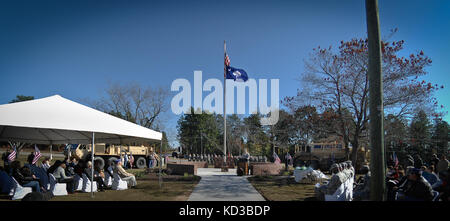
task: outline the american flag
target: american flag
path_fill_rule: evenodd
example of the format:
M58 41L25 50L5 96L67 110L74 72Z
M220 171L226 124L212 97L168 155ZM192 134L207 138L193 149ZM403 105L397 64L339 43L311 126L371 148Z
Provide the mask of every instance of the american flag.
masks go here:
M225 64L224 71L224 77L226 77L226 69L229 65L230 67L230 60L227 53L225 53L224 66Z
M277 164L281 163L281 161L277 154L274 152L273 155L275 162L275 163L279 163Z
M393 158L395 167L397 167L399 163L399 161L397 156L394 151L393 154Z
M16 158L16 156L17 152L15 147L13 151L13 152L8 155L8 162L11 162L15 160Z
M229 55L225 53L225 63L224 61L225 66L230 66L230 60L228 56Z
M32 163L33 164L34 164L38 161L41 156L41 155L40 151L36 145L35 146L35 150L34 157Z

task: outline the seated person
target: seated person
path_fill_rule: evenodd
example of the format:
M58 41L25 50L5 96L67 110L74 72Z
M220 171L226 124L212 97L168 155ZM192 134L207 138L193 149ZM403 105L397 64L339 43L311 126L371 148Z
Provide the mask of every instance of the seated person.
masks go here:
M356 182L356 187L353 196L354 200L358 201L359 200L369 200L370 198L370 171L368 166L367 165L363 166L360 172L365 175L361 182L360 181L359 179L357 183Z
M41 189L45 190L48 188L46 188L49 182L49 180L48 176L46 172L43 168L36 166L36 162L33 162L34 158L35 158L34 153L33 153L29 155L27 160L29 164L25 164L25 167L29 168L29 169L31 173L30 175L33 175L38 178L39 183L41 187Z
M127 181L128 185L128 186L135 187L137 184L135 176L133 174L126 172L122 166L122 162L120 160L116 160L116 165L114 169L114 173L116 173L120 176L122 180Z
M427 168L426 166L422 166L421 171L422 169L422 175L432 186L439 181L439 177L434 173L434 167L432 164L431 166Z
M107 173L112 177L113 177L113 173L114 171L113 172L114 162L110 162L110 163L107 169L106 170Z
M49 157L45 157L43 161L41 163L41 168L45 170L46 171L50 168L51 164L50 166L50 159Z
M75 164L72 162L72 158L75 158L73 157L69 158L65 158L64 162L66 166L65 171L68 176L74 176L75 174L74 168Z
M73 194L74 192L74 181L72 176L67 176L66 173L66 165L65 163L58 160L57 160L53 166L54 166L54 172L52 173L56 179L58 183L66 183L66 188L68 193ZM49 171L51 171L50 168Z
M403 194L401 194L398 200L405 201L431 201L433 198L433 191L431 186L422 176L421 170L416 168L414 168L409 171L406 183L401 190Z
M14 187L13 181L12 179L7 173L3 167L0 167L0 193L9 194L12 188L13 189Z
M97 170L95 170L93 180L96 182L100 192L103 192L106 186L104 183L102 178L100 174ZM89 162L88 160L86 170L85 168L84 172L89 180L92 180L92 164L90 160Z
M24 174L19 161L14 161L11 163L12 175L21 186L26 187L32 187L33 191L37 192L41 192L41 187L40 187L38 179L33 175L31 175L31 172L27 173ZM30 170L27 167L28 171Z
M85 171L83 170L87 167L85 166L86 162L84 160L80 159L74 167L74 173L80 176L81 177L82 177L82 173Z
M434 190L438 191L440 195L439 196L440 200L446 202L450 201L450 169L447 169L449 170L439 173L440 180L441 181L435 184L437 184Z

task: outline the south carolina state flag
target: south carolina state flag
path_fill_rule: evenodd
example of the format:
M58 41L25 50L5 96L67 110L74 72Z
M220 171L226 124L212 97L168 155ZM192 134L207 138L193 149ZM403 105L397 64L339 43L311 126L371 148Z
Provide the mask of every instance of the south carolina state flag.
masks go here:
M226 79L234 79L236 81L244 81L244 82L248 80L248 76L246 72L242 69L238 69L230 66L227 66L226 69Z

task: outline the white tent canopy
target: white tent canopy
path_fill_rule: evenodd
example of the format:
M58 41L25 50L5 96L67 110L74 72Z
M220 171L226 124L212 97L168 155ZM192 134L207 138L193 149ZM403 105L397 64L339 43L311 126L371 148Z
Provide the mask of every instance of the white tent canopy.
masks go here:
M58 95L45 98L9 104L0 105L0 140L9 141L17 141L29 143L44 144L85 144L92 143L93 134L95 133L95 143L123 144L134 143L145 143L151 141L160 141L162 138L162 133L152 130L102 112L64 98Z

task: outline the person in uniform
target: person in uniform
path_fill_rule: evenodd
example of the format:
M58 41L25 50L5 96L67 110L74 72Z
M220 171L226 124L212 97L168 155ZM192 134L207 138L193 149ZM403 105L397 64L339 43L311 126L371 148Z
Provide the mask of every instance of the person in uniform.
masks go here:
M364 174L364 177L362 181L357 183L356 186L353 196L355 200L359 201L368 200L370 199L370 176L371 178L370 170L368 165L364 165L361 169L361 173Z
M330 172L333 174L328 184L316 187L316 194L318 199L320 200L331 201L331 200L336 201L340 198L338 197L334 197L334 199L329 198L331 197L327 197L324 195L334 196L336 192L341 186L345 180L345 176L342 172L342 168L340 164L335 163L333 164L332 164L330 168ZM341 196L341 193L337 194Z

